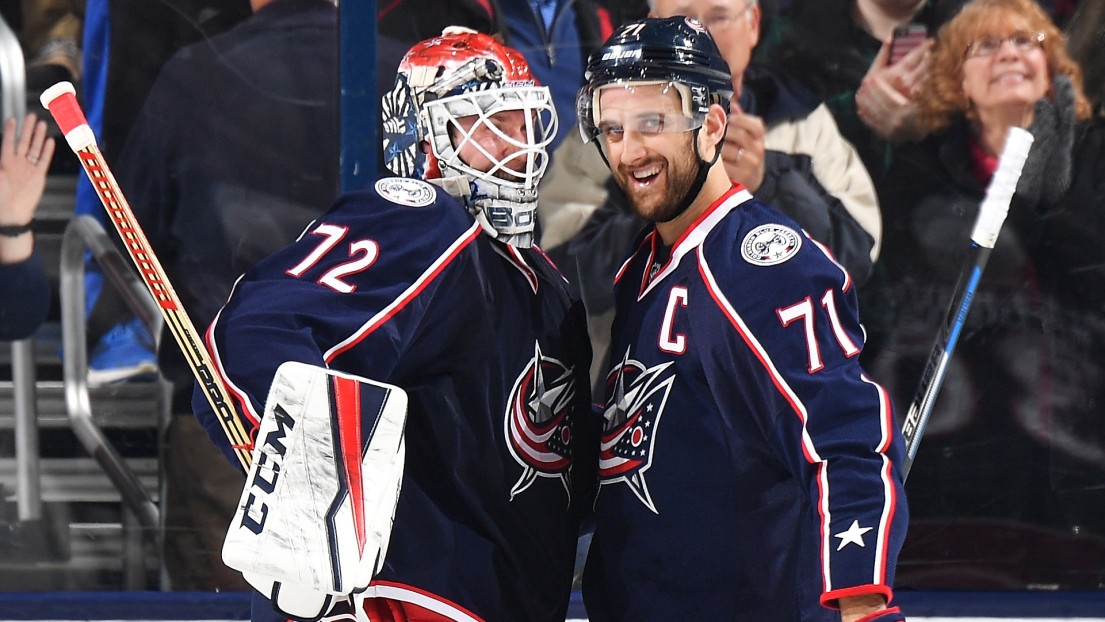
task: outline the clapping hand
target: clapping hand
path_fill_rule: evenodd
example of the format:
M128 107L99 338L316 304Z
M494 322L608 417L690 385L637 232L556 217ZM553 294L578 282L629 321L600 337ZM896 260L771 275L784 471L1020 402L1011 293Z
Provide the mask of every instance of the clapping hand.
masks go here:
M763 182L765 171L764 157L766 128L763 120L759 117L741 112L734 99L731 105L737 110L730 114L722 149L722 160L730 180L743 184L750 192L755 193Z
M857 113L863 123L883 139L897 142L915 137L917 132L914 123L917 108L915 102L928 68L930 51L934 43L933 39L927 39L894 64L889 64L890 42L884 43L861 83L855 97Z

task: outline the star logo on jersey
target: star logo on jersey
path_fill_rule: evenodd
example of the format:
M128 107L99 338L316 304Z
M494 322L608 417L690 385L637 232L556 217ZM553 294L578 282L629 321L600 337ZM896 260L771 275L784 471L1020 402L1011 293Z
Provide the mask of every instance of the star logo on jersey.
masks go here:
M607 380L608 401L604 415L599 467L601 486L624 482L643 504L653 512L658 513L647 486L644 473L652 466L654 444L658 428L675 376L667 370L673 363L669 362L646 369L640 362L630 359L628 349L622 361L610 374Z
M846 530L833 536L841 540L837 549L839 551L849 544L854 543L861 547L866 547L862 536L873 529L870 527L860 527L858 520L854 520L851 526Z
M523 473L511 491L511 499L531 486L538 477L559 478L569 493L569 480L571 429L568 415L570 405L575 396L575 385L572 370L556 359L542 355L540 344L535 344L535 355L516 380L509 399L505 423L507 444L512 456L523 468Z

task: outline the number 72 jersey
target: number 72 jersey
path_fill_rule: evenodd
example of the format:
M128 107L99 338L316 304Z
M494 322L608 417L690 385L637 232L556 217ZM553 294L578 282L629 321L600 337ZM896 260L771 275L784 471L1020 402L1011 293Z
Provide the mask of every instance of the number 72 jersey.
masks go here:
M898 462L904 454L887 393L863 373L858 361L863 341L852 284L846 272L791 221L735 185L675 242L666 260L656 229L648 228L616 279L617 318L614 324L599 467L601 487L596 507L596 530L583 586L591 620L733 619L752 620L831 620L836 614L827 608L839 597L872 593L890 597L896 559L906 531L907 509Z

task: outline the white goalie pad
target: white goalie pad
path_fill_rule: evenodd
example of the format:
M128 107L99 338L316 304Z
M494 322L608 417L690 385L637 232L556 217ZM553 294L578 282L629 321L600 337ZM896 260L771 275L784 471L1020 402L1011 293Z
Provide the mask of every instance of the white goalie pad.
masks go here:
M251 585L269 597L277 611L294 618L313 619L323 615L335 599L365 588L381 566L386 555L403 473L405 446L403 438L407 403L406 393L398 387L302 363L288 362L279 367L267 399L245 488L224 542L222 557L227 566L241 571Z

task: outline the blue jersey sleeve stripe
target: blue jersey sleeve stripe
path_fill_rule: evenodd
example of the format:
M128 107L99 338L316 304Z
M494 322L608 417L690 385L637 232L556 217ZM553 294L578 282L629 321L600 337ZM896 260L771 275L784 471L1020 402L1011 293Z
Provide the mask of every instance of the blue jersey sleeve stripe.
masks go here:
M352 348L389 320L420 294L460 253L466 247L477 238L481 231L479 223L473 223L471 227L460 237L405 291L394 301L375 315L350 336L325 352L324 359L328 365L339 355Z

